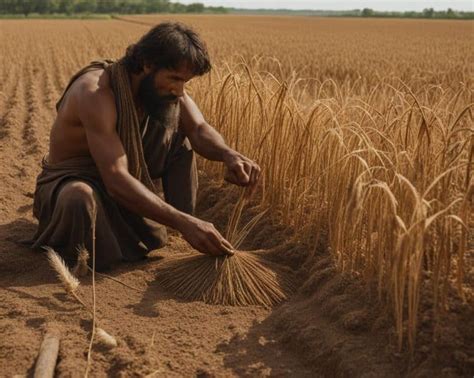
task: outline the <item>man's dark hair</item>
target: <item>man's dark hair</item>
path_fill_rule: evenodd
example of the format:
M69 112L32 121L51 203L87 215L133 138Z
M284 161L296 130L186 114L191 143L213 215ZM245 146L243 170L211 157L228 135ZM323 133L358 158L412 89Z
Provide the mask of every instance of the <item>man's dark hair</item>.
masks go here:
M148 32L135 44L130 45L127 49L123 61L128 71L132 73L140 73L143 69L145 63L152 65L157 69L165 68L168 69L178 69L182 64L186 64L195 75L200 76L210 71L211 65L209 56L206 45L200 38L197 33L187 26L181 23L175 22L166 22L157 25Z

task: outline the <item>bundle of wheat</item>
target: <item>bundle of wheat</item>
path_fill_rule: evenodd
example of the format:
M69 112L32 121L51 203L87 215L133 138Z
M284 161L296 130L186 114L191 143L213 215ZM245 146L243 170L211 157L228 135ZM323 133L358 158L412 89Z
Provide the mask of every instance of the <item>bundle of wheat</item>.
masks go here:
M214 257L205 255L194 255L169 261L161 265L159 275L159 282L167 289L182 299L191 300L201 300L207 303L238 306L255 305L261 305L265 307L270 307L286 299L293 287L288 275L282 268L273 263L267 262L256 252L240 251L231 256Z
M182 299L191 300L201 300L207 303L238 306L255 305L270 307L286 299L293 288L289 273L282 267L265 260L258 251L237 251L232 255L221 256L195 255L187 256L162 263L159 269L158 279L164 287ZM239 230L238 227L243 209L248 200L248 191L243 191L233 210L229 220L226 237L235 248L239 248L245 238L267 211L262 211Z

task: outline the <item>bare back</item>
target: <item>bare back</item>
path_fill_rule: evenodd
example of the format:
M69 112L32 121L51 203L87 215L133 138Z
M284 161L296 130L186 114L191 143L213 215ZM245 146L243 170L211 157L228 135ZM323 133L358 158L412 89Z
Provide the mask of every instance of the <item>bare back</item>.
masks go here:
M48 161L51 163L57 163L73 157L86 156L91 156L84 126L80 119L78 112L78 103L86 93L85 88L96 87L103 91L109 95L112 93L109 77L106 71L102 69L98 69L86 73L76 79L67 91L60 105L50 133L50 140ZM100 109L95 109L95 111L100 111Z

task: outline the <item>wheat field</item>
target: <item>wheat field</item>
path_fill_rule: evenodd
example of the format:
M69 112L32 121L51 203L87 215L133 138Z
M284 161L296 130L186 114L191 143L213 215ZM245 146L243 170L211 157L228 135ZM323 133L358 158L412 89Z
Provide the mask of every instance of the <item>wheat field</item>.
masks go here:
M47 152L49 129L55 114L54 105L71 75L91 60L121 57L126 47L160 20L177 19L194 27L208 43L214 68L211 74L191 81L188 90L199 105L210 123L223 134L230 145L259 162L263 169L261 207L271 209L272 216L297 231L297 238L317 244L323 239L341 271L351 274L377 289L380 300L387 303L392 313L400 347L414 348L421 294L433 296L433 311L446 311L450 297L471 302L474 283L473 261L474 191L472 172L474 148L474 49L472 45L473 21L324 19L305 17L207 16L137 16L113 21L57 20L2 20L0 24L0 130L2 181L7 189L3 203L8 203L20 186L33 185L40 157ZM218 165L201 161L201 168L217 175L223 169ZM22 172L22 182L12 172Z

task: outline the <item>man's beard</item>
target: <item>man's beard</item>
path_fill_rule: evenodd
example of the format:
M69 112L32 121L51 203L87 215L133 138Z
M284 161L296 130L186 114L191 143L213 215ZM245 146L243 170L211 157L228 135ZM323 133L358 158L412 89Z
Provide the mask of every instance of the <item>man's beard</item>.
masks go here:
M162 96L157 93L153 81L153 74L149 74L144 77L139 86L138 93L138 98L146 113L152 118L161 124L166 127L176 127L178 122L179 108L178 97L172 95Z

